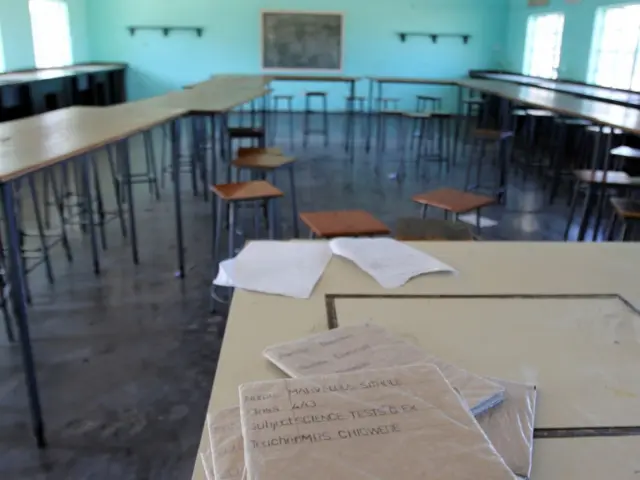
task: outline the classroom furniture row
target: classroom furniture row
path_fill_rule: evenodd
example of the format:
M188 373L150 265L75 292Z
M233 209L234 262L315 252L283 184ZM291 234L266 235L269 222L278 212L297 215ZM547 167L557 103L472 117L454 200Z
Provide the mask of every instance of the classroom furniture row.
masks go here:
M640 108L640 93L629 90L623 90L595 85L571 80L559 79L554 80L517 73L509 72L485 70L473 70L469 72L470 77L474 78L503 81L528 86L533 86L558 92L570 94L582 98L606 102L634 108Z
M22 70L0 74L0 122L22 118L60 108L76 105L89 105L106 106L126 101L126 65L115 63L88 63L59 68Z

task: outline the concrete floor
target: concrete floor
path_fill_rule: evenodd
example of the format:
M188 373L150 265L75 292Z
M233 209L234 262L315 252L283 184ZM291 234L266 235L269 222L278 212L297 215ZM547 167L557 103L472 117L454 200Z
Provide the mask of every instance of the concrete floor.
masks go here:
M103 273L99 278L92 274L89 241L77 231L72 232L73 264L68 264L59 247L53 250L55 285L48 286L41 266L29 276L35 304L29 310L34 352L50 448L38 452L31 434L19 349L2 338L0 342L0 479L190 479L220 348L219 334L224 325L222 317L208 314L208 297L211 274L211 207L201 197L193 198L185 176L183 198L187 263L187 278L183 281L175 279L175 239L171 188L163 189L161 202L150 197L145 186L135 186L141 265L133 267L128 243L122 239L116 221L107 227L109 248L102 256ZM303 151L299 137L292 152L285 137L276 142L298 158L297 171L298 199L301 210L364 208L392 226L400 216L416 216L419 208L410 201L412 194L443 185L462 186L465 162L455 167L450 175L438 174L437 165L424 169L417 176L414 164L407 163L407 178L401 183L391 177L398 165L398 152L390 151L382 153L377 174L374 157L360 150L351 166L339 142L343 131L339 118L332 118L332 146L326 149L319 139L312 139L309 149ZM499 222L497 226L482 232L485 240L561 240L567 212L565 197L552 207L546 206L535 180L524 185L516 174L509 185L508 205L486 209L483 215ZM281 208L286 235L290 235L289 203L285 200ZM142 165L141 148L136 141L133 157L135 162ZM495 174L487 169L487 179Z

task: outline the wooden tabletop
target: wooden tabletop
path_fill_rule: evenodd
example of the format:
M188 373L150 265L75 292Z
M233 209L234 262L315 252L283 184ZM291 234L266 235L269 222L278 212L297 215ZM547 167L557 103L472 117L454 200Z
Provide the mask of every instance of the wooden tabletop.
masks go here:
M136 106L129 104L122 104L117 106L107 107L71 107L24 119L0 124L0 182L5 182L64 160L78 156L164 123L187 113L185 109Z
M559 92L588 97L607 102L613 102L629 104L640 106L640 93L630 93L604 87L600 87L593 85L583 85L546 79L528 77L523 75L492 73L483 73L480 77L488 79L510 82L525 85L537 86L543 88L550 89Z
M466 79L459 81L459 85L489 94L494 95L537 108L546 109L558 114L585 119L604 125L619 128L630 134L640 134L640 109L633 108L592 100L584 99L571 95L540 88L519 85L511 83L489 80Z
M113 71L125 68L125 64L84 64L82 65L74 65L66 67L25 71L21 72L10 72L0 75L0 86L18 85L28 83L87 74L92 73Z
M640 305L640 245L616 243L594 244L483 242L419 242L410 244L431 254L460 271L454 275L429 275L416 278L398 290L386 290L348 261L334 256L309 301L238 291L234 295L209 405L209 413L238 404L238 385L247 382L285 377L260 355L265 347L327 330L329 318L341 326L369 322L384 326L436 355L479 374L538 385L537 436L535 443L532 480L567 480L634 479L640 469L640 436L625 436L616 429L612 437L597 433L600 427L640 427L640 321L637 311ZM195 460L194 480L206 480L199 458ZM199 451L209 451L209 440L204 429ZM596 433L594 437L584 437L584 433Z
M312 74L308 74L304 75L300 74L287 74L284 73L280 74L268 74L273 80L280 81L302 81L335 82L354 82L360 80L361 77L354 76L334 75Z
M457 85L459 80L457 79L438 79L434 78L400 77L379 77L367 77L370 79L377 82L384 83L412 84L420 84L443 85Z

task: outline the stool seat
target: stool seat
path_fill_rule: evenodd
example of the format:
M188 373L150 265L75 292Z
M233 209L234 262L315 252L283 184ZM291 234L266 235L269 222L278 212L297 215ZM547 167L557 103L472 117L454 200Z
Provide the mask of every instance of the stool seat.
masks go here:
M282 150L277 147L269 147L265 148L261 147L240 147L237 151L237 156L240 157L245 156L265 154L274 155L283 155Z
M624 219L640 219L640 201L632 199L627 198L623 198L613 197L610 201L617 214Z
M228 201L238 201L274 198L282 197L284 193L267 181L258 180L260 181L254 181L234 183L213 185L210 188L212 192L222 199Z
M294 95L288 94L277 94L279 95L274 95L274 99L288 100L292 100L294 97Z
M231 138L235 139L240 138L261 138L265 136L264 129L260 128L252 127L232 127L228 129L228 134Z
M527 110L525 109L520 108L512 110L511 114L514 116L527 116L528 114Z
M397 221L396 227L395 238L401 241L469 241L475 240L471 231L466 225L460 223L454 223L443 220L412 218L402 218Z
M397 109L385 109L378 113L385 115L406 115L412 112L407 112L403 110Z
M588 126L592 125L592 122L588 120L579 118L563 117L556 117L554 120L555 122L573 126Z
M626 146L621 146L611 149L610 154L614 156L618 156L628 158L635 158L640 159L640 149L638 149Z
M273 170L292 163L296 160L291 157L284 156L280 154L258 153L260 154L246 155L240 156L232 162L232 165L238 168L245 168L267 170Z
M326 96L327 94L326 92L322 91L307 91L305 94L308 96Z
M346 100L352 101L364 101L367 99L363 96L348 96L347 95Z
M417 95L416 98L420 100L432 101L436 101L441 100L441 97L432 96L426 95Z
M455 116L451 113L437 112L432 112L431 115L432 118L452 118Z
M496 141L500 141L504 140L513 136L513 132L507 131L494 130L484 129L475 129L472 136L479 140Z
M427 112L412 112L402 111L401 114L408 117L412 118L421 119L425 119L430 118L435 115L435 113ZM391 111L386 111L388 112L382 112L384 113L388 113Z
M378 220L368 212L360 210L348 210L342 211L305 212L300 214L300 218L317 237L329 238L345 236L362 236L387 235L391 233L386 225Z
M640 186L640 178L630 177L625 171L607 171L605 176L605 172L601 170L575 170L573 173L577 180L584 183L590 184L594 183L621 186Z
M587 127L586 126L586 130L591 133L597 133L601 131L603 133L601 134L609 135L611 134L616 135L620 135L624 133L622 129L616 128L612 129L612 128L607 126L603 127L602 128L596 125L592 125Z
M526 111L529 116L540 117L546 117L550 118L556 116L556 114L552 112L547 110L537 109L528 109Z
M438 208L457 214L466 213L496 203L496 199L492 197L470 193L454 189L444 188L424 193L415 195L411 199L417 203Z

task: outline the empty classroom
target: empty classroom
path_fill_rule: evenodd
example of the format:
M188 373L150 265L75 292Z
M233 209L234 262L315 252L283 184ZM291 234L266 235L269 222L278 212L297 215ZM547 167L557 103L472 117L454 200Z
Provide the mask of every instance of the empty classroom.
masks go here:
M498 478L631 480L640 473L640 288L640 2L544 0L235 0L0 0L0 477L13 480L106 479L426 479Z

